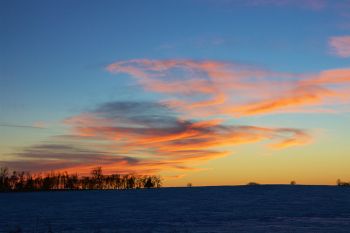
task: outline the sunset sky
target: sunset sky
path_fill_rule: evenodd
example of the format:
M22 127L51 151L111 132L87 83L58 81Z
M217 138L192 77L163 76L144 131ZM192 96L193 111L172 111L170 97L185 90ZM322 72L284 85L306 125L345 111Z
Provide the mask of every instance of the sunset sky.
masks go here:
M106 173L161 174L166 186L183 186L190 181L195 185L230 185L243 184L253 181L261 183L288 183L293 180L300 184L335 184L337 178L350 181L350 0L258 0L94 1L1 0L0 73L0 165L13 169L42 172L57 170L87 174L92 167L101 166Z

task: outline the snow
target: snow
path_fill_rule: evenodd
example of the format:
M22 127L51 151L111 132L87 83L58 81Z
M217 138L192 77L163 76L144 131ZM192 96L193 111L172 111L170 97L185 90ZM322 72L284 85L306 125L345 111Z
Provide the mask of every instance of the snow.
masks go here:
M197 187L187 188L169 188L138 190L82 191L54 192L0 193L0 233L19 232L40 233L55 232L62 233L74 232L81 233L116 233L120 232L131 233L145 232L162 233L190 233L219 232L309 232L325 233L338 232L350 232L350 188L331 186L260 185L260 186Z

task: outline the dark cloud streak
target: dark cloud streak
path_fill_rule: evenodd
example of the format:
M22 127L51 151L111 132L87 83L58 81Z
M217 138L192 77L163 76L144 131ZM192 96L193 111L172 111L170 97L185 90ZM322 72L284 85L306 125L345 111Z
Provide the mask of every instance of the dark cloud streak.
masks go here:
M20 128L35 129L46 129L43 127L36 126L26 125L14 124L4 123L0 123L0 127L5 127Z

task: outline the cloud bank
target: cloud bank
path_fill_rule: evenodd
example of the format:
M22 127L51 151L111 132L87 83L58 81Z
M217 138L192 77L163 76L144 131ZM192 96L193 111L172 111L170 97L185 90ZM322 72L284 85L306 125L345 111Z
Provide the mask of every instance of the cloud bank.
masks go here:
M65 120L65 124L70 126L72 133L52 138L50 142L32 146L16 153L17 160L8 161L0 161L12 167L28 170L61 170L87 172L94 166L103 166L106 172L135 173L147 174L159 172L165 170L194 170L193 166L202 162L230 155L233 146L245 143L250 143L266 141L268 147L279 149L297 145L301 145L310 142L311 138L309 134L303 130L287 128L273 128L224 124L221 119L201 120L190 120L182 119L179 114L170 107L162 103L150 102L127 102L111 102L102 104L91 110Z
M318 73L305 73L299 74L275 71L253 66L236 63L211 60L200 61L181 59L161 60L135 59L115 62L106 67L107 71L116 74L127 74L148 92L157 93L160 99L156 101L137 100L133 101L113 101L100 104L89 110L65 119L63 123L71 129L68 134L50 138L45 142L21 150L15 154L16 158L9 161L0 161L0 163L14 168L33 170L61 170L87 172L94 166L102 166L106 172L135 173L146 174L172 170L182 172L196 170L198 165L206 161L231 155L234 147L241 144L262 142L272 150L304 145L312 142L312 136L307 130L295 128L275 127L264 127L253 125L235 125L232 120L238 117L262 116L267 114L309 112L314 113L339 111L338 106L350 103L350 69L346 68L341 69L325 70Z

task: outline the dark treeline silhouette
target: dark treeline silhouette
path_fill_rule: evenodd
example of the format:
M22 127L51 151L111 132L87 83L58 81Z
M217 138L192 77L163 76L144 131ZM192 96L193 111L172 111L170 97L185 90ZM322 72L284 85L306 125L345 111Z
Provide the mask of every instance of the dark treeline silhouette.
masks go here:
M139 175L130 175L132 174L124 175L118 174L104 175L100 166L91 171L90 176L79 176L76 174L69 174L66 172L51 172L43 175L39 173L37 174L32 174L29 172L20 172L16 171L10 172L8 168L0 168L0 192L21 191L37 191L60 190L87 190L118 189L152 188L157 188L161 187L161 179L159 176Z
M349 186L350 188L350 182L344 182L339 179L337 181L337 185L340 186Z
M251 182L247 183L248 186L252 186L261 185L259 183L255 182Z

